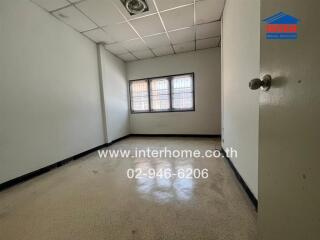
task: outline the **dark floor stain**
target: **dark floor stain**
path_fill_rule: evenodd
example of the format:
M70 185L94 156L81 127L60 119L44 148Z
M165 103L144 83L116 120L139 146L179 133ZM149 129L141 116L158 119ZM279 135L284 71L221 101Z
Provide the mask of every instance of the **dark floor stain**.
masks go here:
M95 174L97 174L99 172L96 170L91 171Z
M302 178L305 179L307 178L306 174L302 174Z
M136 234L136 230L132 230L131 232L132 234Z

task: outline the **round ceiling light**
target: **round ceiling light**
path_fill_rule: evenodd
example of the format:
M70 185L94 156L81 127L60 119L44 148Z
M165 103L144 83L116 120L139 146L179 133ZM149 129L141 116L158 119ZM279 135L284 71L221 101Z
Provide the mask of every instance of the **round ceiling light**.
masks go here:
M144 12L147 8L147 3L146 5L145 1L141 0L126 0L125 5L126 9L132 14L136 14Z

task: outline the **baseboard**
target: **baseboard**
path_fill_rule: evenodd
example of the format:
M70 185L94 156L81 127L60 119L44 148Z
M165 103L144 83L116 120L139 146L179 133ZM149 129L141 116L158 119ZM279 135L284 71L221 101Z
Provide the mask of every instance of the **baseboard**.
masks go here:
M54 169L62 166L70 162L78 159L89 154L98 150L109 146L130 136L130 134L124 136L112 141L113 142L103 144L75 155L66 159L59 161L50 165L34 171L23 175L8 181L1 184L0 185L0 191L2 191L13 186L26 181L30 179L38 176L48 172Z
M113 144L122 140L131 136L131 134L128 134L124 136L116 139L112 141L109 143L107 143L107 146L109 146Z
M221 147L221 152L224 157L227 161L234 173L240 183L247 194L249 198L254 206L257 212L258 206L258 201L254 195L251 191L246 183L238 171L235 167L231 160L227 157L225 150Z
M130 134L130 136L141 137L192 137L209 138L221 138L221 135L215 134L207 134L209 135L203 134Z

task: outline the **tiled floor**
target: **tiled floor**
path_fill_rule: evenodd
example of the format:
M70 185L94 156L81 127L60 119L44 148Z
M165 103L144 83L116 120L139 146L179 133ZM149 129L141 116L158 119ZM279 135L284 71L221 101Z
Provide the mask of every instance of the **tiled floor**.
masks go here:
M175 158L122 158L99 158L96 152L76 161L6 190L0 193L0 238L7 240L64 240L68 239L85 240L105 239L118 240L127 239L152 240L169 239L167 240L194 239L253 240L257 239L257 214L224 158L191 158L187 157ZM112 145L111 149L141 149L145 148L162 149L166 146L171 149L197 149L202 150L219 148L221 140L206 138L152 138L132 137ZM173 174L179 169L208 169L208 179L182 178L174 176L167 179L160 176L153 178L142 176L138 179L128 179L126 171L131 168L152 169L171 169Z

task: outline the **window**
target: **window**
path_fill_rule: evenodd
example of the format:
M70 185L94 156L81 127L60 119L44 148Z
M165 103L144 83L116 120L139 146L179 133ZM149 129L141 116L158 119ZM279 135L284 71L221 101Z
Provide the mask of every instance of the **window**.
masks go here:
M133 112L145 112L149 111L149 101L148 84L148 80L138 80L140 81L135 81L130 84L131 102L131 108Z
M151 79L150 82L150 91L151 107L151 111L169 111L170 109L170 97L169 80L165 78L160 78L162 79Z
M194 94L194 74L188 74L169 76L163 77L151 78L143 80L134 80L130 81L130 88L131 110L132 113L149 112L166 112L189 111L195 111Z
M190 75L184 75L182 76L177 76L173 77L171 82L172 94L172 108L175 110L193 109L193 81L191 81Z

